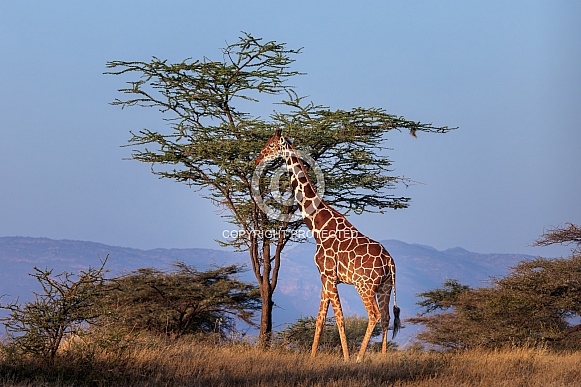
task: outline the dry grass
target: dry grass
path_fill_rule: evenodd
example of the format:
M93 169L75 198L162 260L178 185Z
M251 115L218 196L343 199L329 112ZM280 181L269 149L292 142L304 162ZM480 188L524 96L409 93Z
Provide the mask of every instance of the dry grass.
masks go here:
M459 353L446 353L411 351L390 352L387 357L375 353L369 354L361 365L354 362L343 363L339 353L328 354L322 353L312 360L308 354L301 354L280 349L263 351L249 344L217 345L186 340L170 342L148 338L134 343L123 351L101 350L92 352L82 346L77 346L63 353L52 367L30 360L10 360L4 354L0 361L0 384L5 385L33 386L44 385L73 386L103 386L108 385L125 386L171 386L175 385L212 386L379 386L387 385L406 386L575 386L581 381L581 352L558 353L536 349L520 349L493 351L478 350Z

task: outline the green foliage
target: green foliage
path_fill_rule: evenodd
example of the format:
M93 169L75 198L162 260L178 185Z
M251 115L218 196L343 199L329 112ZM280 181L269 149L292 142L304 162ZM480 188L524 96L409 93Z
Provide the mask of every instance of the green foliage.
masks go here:
M13 352L41 357L48 361L53 361L64 339L76 335L81 335L85 326L96 322L104 311L99 303L104 287L104 269L107 259L105 259L99 268L91 268L81 271L77 275L66 271L53 276L53 270L34 268L35 272L30 275L36 279L42 288L41 292L34 292L35 300L19 305L17 301L6 305L0 305L1 308L9 311L9 316L0 319L6 330L9 340L9 345Z
M294 323L287 326L284 330L277 332L277 339L282 345L289 346L300 351L310 351L315 331L316 321L316 317L309 316L300 318ZM350 350L355 350L359 347L364 337L368 323L368 318L356 315L345 317L345 330L349 345ZM340 337L336 327L334 317L326 318L325 325L320 340L319 346L323 349L331 349L335 350L341 347ZM381 335L381 329L378 324L374 330L371 337L373 338Z
M450 307L453 303L457 301L460 295L465 292L471 290L470 286L462 285L456 280L450 279L443 282L443 288L438 288L433 290L420 293L416 296L424 298L416 304L425 309L422 315L438 310L444 310Z
M109 282L108 291L104 301L116 318L111 322L119 328L143 330L177 336L190 333L205 333L214 332L222 334L235 330L237 318L253 325L253 313L258 307L259 294L255 286L238 280L234 277L242 271L241 267L234 265L201 271L182 262L176 262L174 271L163 271L151 268L140 269Z
M264 43L246 33L238 42L223 49L223 61L187 59L174 65L154 57L150 62L111 61L107 65L115 75L137 75L140 79L127 82L130 86L119 91L130 96L126 100L116 99L113 104L123 106L157 107L168 116L170 131L145 129L133 135L129 142L133 149L133 159L154 165L153 172L164 178L169 178L194 186L208 189L208 197L230 210L225 216L234 223L248 230L262 230L289 226L269 223L267 219L259 215L251 197L250 182L255 168L254 160L274 128L282 128L286 137L296 137L296 147L305 151L321 164L326 174L326 200L339 207L358 212L366 210L407 207L409 198L391 196L387 190L402 178L389 175L391 162L387 157L381 156L383 135L392 129L433 132L445 132L450 129L407 120L387 113L380 108L356 108L349 110L332 110L323 106L304 102L286 82L300 72L288 70L299 50L286 49L285 45L273 41ZM274 95L279 111L274 111L268 120L241 110L251 108L250 102L260 102L263 94Z
M505 278L493 278L491 287L472 289L453 280L447 281L442 288L418 294L422 299L418 304L425 310L418 316L407 321L424 325L426 331L420 333L419 338L429 343L448 348L497 347L508 345L533 345L542 343L557 347L563 347L562 342L569 327L568 320L572 317L581 316L581 256L577 245L571 257L555 259L539 258L518 263ZM432 313L437 310L444 311L440 313ZM553 235L545 238L557 238Z

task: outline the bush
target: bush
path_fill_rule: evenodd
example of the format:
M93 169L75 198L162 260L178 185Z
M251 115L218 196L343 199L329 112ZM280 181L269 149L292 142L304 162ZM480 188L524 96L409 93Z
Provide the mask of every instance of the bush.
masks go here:
M99 268L90 268L85 271L80 271L78 275L65 271L57 275L52 276L53 270L44 270L34 267L35 272L31 274L41 286L42 292L35 293L35 300L21 304L16 301L6 305L0 305L1 308L9 311L9 316L0 319L6 330L8 337L7 350L12 354L32 355L52 362L64 340L74 335L82 335L85 326L96 322L103 312L99 304L104 286L104 280L106 257Z
M288 326L277 334L277 340L279 344L301 352L310 351L312 346L316 323L316 317L311 316L300 318L294 323ZM364 337L368 323L368 318L354 315L345 317L345 330L349 345L349 350L352 351L358 349ZM319 343L319 348L323 350L334 350L341 348L340 337L336 327L334 317L326 319ZM375 328L371 337L373 338L381 335L381 329L378 323ZM379 349L382 348L380 343Z
M119 328L142 330L179 337L185 334L204 333L218 333L225 336L235 330L237 321L241 320L253 326L254 311L259 309L260 299L257 287L235 278L242 270L241 266L234 265L201 271L182 262L176 262L172 271L163 271L152 268L140 269L112 281L107 286L106 297L103 301L112 312L111 316L102 316L111 324Z

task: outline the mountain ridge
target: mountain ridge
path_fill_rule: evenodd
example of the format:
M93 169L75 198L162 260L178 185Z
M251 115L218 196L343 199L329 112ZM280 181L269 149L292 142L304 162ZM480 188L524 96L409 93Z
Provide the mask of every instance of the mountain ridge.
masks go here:
M248 266L248 253L204 248L156 248L146 250L128 247L112 246L96 242L28 237L0 237L0 293L7 300L19 299L26 302L31 296L31 290L38 288L33 278L27 275L32 272L34 266L41 268L54 268L55 273L80 270L99 265L101 260L109 256L107 267L112 277L145 267L170 268L173 262L179 260L202 269L217 265L238 264ZM474 253L460 247L456 247L440 251L430 246L403 242L398 240L381 240L383 244L394 258L397 269L397 301L405 316L410 317L420 311L415 307L417 293L438 287L447 279L454 279L473 287L484 286L490 277L505 275L518 261L534 258L530 255L493 253L488 254ZM314 316L318 311L321 287L319 274L313 261L316 245L311 243L291 245L283 251L277 289L273 296L276 307L273 312L275 329L280 329L302 316ZM355 314L366 315L363 305L353 286L339 285L339 291L345 315ZM246 281L256 283L255 275L248 269L240 278ZM404 341L417 331L417 327L408 327L402 336Z

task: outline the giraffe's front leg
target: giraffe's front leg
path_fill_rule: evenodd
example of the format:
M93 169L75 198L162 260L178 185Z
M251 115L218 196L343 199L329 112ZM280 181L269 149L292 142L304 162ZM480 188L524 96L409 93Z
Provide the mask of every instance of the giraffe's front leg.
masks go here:
M344 358L345 362L349 360L349 353L347 341L345 332L345 328L344 319L340 302L339 296L335 289L335 293L331 296L330 300L333 307L336 322L340 337Z
M336 274L332 268L337 265L332 258L325 256L325 250L319 244L314 259L319 270L322 285L321 300L319 310L317 317L315 333L313 342L311 355L314 357L317 351L320 337L326 321L329 303L332 303L336 321L339 331L345 359L349 357L346 339L344 331L344 325L342 312L337 290L337 281Z
M312 347L311 357L315 357L317 351L320 338L325 322L330 300L325 293L325 289L323 288L321 296L320 308L318 313L316 322L316 326Z
M333 307L336 322L340 337L345 361L349 360L349 354L345 332L344 319L337 289L336 282L328 278L324 278L319 312L317 318L315 334L312 349L312 356L315 356L318 346L319 341L325 322L329 304L330 302Z

